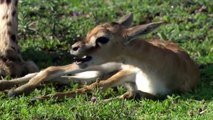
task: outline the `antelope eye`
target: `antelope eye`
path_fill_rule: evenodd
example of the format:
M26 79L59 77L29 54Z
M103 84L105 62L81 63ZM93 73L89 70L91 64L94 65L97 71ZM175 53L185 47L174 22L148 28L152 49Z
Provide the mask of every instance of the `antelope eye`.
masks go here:
M97 37L96 44L100 44L98 43L102 44L105 44L109 42L109 38L105 37L99 37L98 39Z

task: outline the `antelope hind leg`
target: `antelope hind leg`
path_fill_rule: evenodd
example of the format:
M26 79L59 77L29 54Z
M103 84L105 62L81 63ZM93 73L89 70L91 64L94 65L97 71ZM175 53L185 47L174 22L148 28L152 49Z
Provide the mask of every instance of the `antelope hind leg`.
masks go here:
M109 102L115 100L121 100L134 98L135 94L134 91L128 91L123 94L119 96L112 98L104 99L103 102Z

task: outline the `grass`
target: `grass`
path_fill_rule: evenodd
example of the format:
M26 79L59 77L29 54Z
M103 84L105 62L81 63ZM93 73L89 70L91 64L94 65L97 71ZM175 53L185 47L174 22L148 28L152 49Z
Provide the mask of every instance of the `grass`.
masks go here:
M101 99L108 97L113 97L124 92L123 88L119 87L117 91L110 89L105 92L101 92L97 90L91 95L82 95L72 99L67 99L58 103L53 100L42 102L37 102L33 105L28 103L31 97L52 93L59 91L66 91L77 88L78 85L63 86L62 88L51 85L37 89L28 96L22 96L14 98L9 98L4 93L0 93L0 117L2 120L6 119L11 120L16 119L33 119L37 120L44 119L55 119L59 120L64 119L133 119L203 119L209 120L213 118L213 6L213 0L159 0L106 0L59 0L50 1L40 0L20 0L19 9L19 42L25 59L31 59L37 63L41 69L51 65L64 65L72 62L69 52L70 45L77 40L83 39L87 32L96 25L103 22L112 21L130 12L134 13L134 25L155 21L163 20L168 21L168 24L162 27L153 33L146 36L147 38L154 37L158 37L164 40L173 41L177 43L190 54L193 59L200 65L201 77L201 82L197 89L189 93L168 96L167 100L159 101L146 100L136 101L134 100L114 101L107 103L102 103ZM98 98L96 103L91 102L91 96Z

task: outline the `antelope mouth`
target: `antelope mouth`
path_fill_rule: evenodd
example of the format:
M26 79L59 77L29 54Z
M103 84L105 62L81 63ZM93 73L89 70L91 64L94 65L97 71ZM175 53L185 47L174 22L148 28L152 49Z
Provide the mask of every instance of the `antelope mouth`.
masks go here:
M80 57L76 56L72 59L74 60L76 64L81 64L87 62L88 62L93 59L92 58L91 56L86 56Z

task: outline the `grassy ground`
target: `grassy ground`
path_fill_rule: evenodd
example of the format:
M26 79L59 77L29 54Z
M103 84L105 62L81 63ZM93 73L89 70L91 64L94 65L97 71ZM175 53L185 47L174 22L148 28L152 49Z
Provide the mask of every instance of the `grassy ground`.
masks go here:
M213 118L213 6L213 0L125 0L92 0L55 0L51 1L41 0L20 0L19 13L19 37L23 55L27 59L32 59L42 68L52 65L61 65L70 63L72 59L69 55L69 47L74 41L82 39L90 29L101 22L112 21L130 12L134 13L134 25L155 21L163 20L168 21L168 25L163 26L155 32L145 37L158 37L164 40L172 41L176 42L192 56L200 66L201 74L201 82L197 89L192 92L178 95L168 96L167 100L159 101L146 100L136 101L132 100L126 101L114 101L107 103L102 103L101 99L108 97L113 97L122 93L124 89L119 87L117 91L109 90L105 92L101 92L97 90L91 95L82 95L72 99L67 99L61 102L56 102L53 100L46 101L42 103L38 102L31 106L28 101L34 96L52 93L59 91L66 91L78 87L78 85L73 85L62 87L61 86L55 87L51 85L37 89L29 95L13 98L9 98L4 93L0 93L0 117L2 120L7 119L33 119L37 120L44 119L97 119L170 119L205 119L209 120ZM96 103L91 102L91 96L98 98Z

